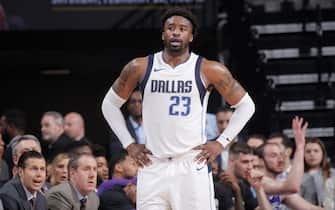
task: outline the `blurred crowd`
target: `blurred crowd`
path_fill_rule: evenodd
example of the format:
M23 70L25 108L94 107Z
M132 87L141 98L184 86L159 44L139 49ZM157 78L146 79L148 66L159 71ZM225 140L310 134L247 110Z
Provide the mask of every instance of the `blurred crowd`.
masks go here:
M138 165L123 148L115 135L109 140L109 149L96 143L85 136L85 122L81 113L71 112L64 115L56 111L49 111L44 113L40 121L40 140L37 134L26 133L26 117L23 111L15 109L9 109L1 113L0 126L0 209L6 209L65 210L69 209L84 210L131 210L136 209L136 177ZM260 133L256 134L250 134L245 137L238 136L222 153L215 161L208 163L213 175L216 206L217 210L240 209L320 209L335 210L335 175L323 142L318 138L307 139L305 135L308 123L298 116L292 119L292 128L294 135L294 139L290 139L282 133L273 133L268 136ZM127 128L138 144L145 144L145 136L142 124L142 96L140 91L135 90L130 97L126 105L127 115L126 120ZM208 140L214 140L226 127L234 110L228 107L220 107L214 115L209 115L206 130Z

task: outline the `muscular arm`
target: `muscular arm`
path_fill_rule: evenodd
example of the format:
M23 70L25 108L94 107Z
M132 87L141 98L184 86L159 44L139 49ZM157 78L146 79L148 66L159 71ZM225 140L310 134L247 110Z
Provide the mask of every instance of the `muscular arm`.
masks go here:
M217 140L225 147L231 142L242 129L247 122L251 117L255 110L255 106L252 100L241 85L233 78L231 74L225 66L217 62L210 61L204 60L202 67L202 73L207 87L213 86L225 99L225 100L235 108L234 112L227 127Z
M106 120L121 142L124 148L126 148L135 141L131 136L126 126L125 120L122 114L120 109L123 104L128 98L132 92L144 75L147 63L147 58L139 58L133 60L124 67L120 75L116 80L106 95L103 101L102 106L102 111L104 116Z
M132 92L136 87L144 76L147 64L147 58L138 58L133 60L126 65L121 72L120 76L116 79L112 86L113 89L117 95L126 100L127 100Z
M203 71L202 70L203 74L205 81L205 82L208 87L213 86L225 99L230 105L234 105L238 103L246 93L246 92L242 86L235 80L227 68L223 65L217 62L212 61L204 60L202 67Z

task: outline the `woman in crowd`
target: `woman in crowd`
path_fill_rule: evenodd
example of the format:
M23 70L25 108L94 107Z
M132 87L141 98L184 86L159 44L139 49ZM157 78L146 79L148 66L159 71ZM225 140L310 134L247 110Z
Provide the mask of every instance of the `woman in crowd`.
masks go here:
M67 181L68 179L68 169L69 155L66 153L60 153L54 158L51 164L49 181L52 187L53 186L54 186L62 183Z
M332 201L333 204L329 204L329 200L326 199L326 189L331 188L331 180L334 173L334 169L330 168L330 165L328 160L328 156L324 145L322 141L318 138L311 138L306 141L304 159L305 157L305 172L301 188L301 194L305 199L314 204L320 206L325 206L325 201L327 200L327 205L332 205L334 205L334 198ZM334 195L334 189L332 193Z

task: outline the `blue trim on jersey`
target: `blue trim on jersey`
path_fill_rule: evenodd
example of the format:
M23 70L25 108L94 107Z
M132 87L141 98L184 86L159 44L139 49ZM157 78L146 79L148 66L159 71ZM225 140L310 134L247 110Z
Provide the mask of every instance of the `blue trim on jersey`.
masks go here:
M148 62L145 75L143 79L140 83L140 89L142 93L142 97L144 97L144 93L145 87L149 78L150 74L152 70L153 62L154 58L154 54L150 54L149 56L148 54Z
M198 90L199 90L199 92L201 103L203 106L204 98L206 93L206 89L201 80L200 69L201 71L201 63L203 58L200 56L199 55L196 62L195 71L195 78Z

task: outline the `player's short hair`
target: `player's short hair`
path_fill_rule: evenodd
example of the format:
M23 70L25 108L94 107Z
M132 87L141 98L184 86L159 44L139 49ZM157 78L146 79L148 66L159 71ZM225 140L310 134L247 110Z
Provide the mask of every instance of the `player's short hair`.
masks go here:
M192 26L192 33L195 38L196 34L197 36L198 24L195 17L190 10L187 9L182 7L173 7L169 9L162 15L161 20L161 26L162 32L164 29L164 25L167 19L168 19L173 16L179 16L183 17L187 19L191 22Z

